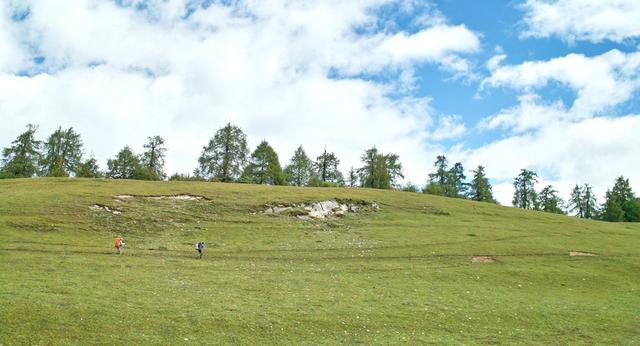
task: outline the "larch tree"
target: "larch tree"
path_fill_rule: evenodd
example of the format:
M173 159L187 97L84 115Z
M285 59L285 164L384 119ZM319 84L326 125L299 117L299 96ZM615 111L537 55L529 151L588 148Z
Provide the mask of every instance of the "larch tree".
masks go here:
M448 161L444 155L438 155L434 164L437 172L429 174L429 180L424 190L424 194L425 193L444 196L446 193L449 177Z
M625 179L622 175L616 179L613 188L609 191L607 191L606 200L602 208L602 219L608 221L621 222L619 221L630 222L636 222L640 221L640 200L637 199L631 187L628 179Z
M484 166L479 165L476 170L472 171L473 177L469 186L469 198L476 201L485 202L496 203L492 193L492 187L486 175Z
M560 214L565 214L563 209L564 201L558 196L558 191L554 189L552 185L548 185L542 189L538 195L539 205L539 209L546 212Z
M41 169L43 175L51 177L67 177L71 174L77 174L82 161L83 149L83 145L80 134L76 133L72 127L64 130L60 127L50 135L43 145L44 154L41 159Z
M444 195L448 197L459 198L465 198L467 195L468 186L466 182L465 183L466 177L464 174L464 170L463 166L459 161L448 171L447 178L445 185Z
M214 136L204 148L198 162L199 165L195 172L196 175L207 179L211 179L226 182L233 182L239 178L247 162L249 151L247 144L247 138L243 131L238 127L227 123L226 126L218 130Z
M536 173L526 169L521 169L520 173L514 180L513 186L515 190L512 202L514 207L526 209L538 209L538 197L535 188L535 184L538 182Z
M35 139L35 135L38 129L38 125L28 124L25 132L21 134L7 147L2 150L2 169L0 172L1 177L9 178L32 177L38 172L38 168L41 157L40 151L41 147L41 142Z
M246 167L243 174L242 181L257 184L280 185L286 185L286 178L279 162L278 156L274 149L269 145L267 141L263 140L251 155L250 163Z
M90 158L82 162L79 167L76 177L83 178L98 178L102 177L99 166L97 161L94 157L90 157Z
M115 158L107 161L107 168L106 177L114 179L137 179L141 178L139 175L141 166L138 157L133 152L129 146L125 146L117 155Z
M403 178L402 170L402 166L399 160L399 156L395 154L381 154L375 146L365 152L361 159L364 166L356 170L362 187L376 188L381 189L389 189L394 187L398 178Z
M353 168L355 167L351 167L348 173L347 182L348 186L351 187L356 187L358 184L358 178L357 171Z
M307 186L314 173L313 170L313 164L307 155L302 146L299 146L294 153L293 157L291 158L289 164L285 168L285 172L289 185L296 186Z
M321 186L325 185L329 186L334 185L344 185L344 178L338 167L340 161L333 152L327 152L326 147L322 154L318 156L313 164L316 177L311 181L315 180L318 184L309 184L315 186Z
M158 179L163 180L166 178L166 174L164 170L165 162L165 157L167 149L165 146L165 139L159 136L148 137L148 141L144 146L145 150L141 156L140 160L142 166Z

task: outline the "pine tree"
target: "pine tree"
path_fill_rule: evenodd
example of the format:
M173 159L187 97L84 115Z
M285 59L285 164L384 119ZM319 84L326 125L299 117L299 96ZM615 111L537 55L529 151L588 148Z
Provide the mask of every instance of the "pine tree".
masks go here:
M334 153L329 153L325 148L322 154L316 158L316 160L313 164L317 177L318 185L311 185L314 186L321 186L344 185L344 179L342 173L338 170L338 166L340 161Z
M302 146L299 146L296 150L288 165L285 168L285 172L289 185L298 186L304 186L308 185L311 178L313 174L313 164L306 154Z
M205 178L218 180L224 182L231 182L236 180L241 174L243 169L246 164L249 153L246 136L240 128L227 123L226 126L218 130L214 136L204 148L202 154L198 160L199 166L194 173Z
M82 160L82 141L79 134L75 132L72 127L64 131L60 126L47 140L44 144L44 154L41 161L42 172L44 176L57 177L68 177L70 173L77 174Z
M534 187L535 183L538 182L536 173L526 169L521 169L520 174L514 180L513 184L515 189L512 203L516 208L531 209L538 209L538 197Z
M281 185L286 185L286 178L281 168L277 154L271 146L264 139L252 154L250 162L245 169L242 180L256 184Z
M147 150L142 155L140 160L142 166L148 170L156 179L164 180L166 177L166 173L164 172L165 158L165 154L167 150L165 147L165 139L159 136L155 136L151 137L148 137L148 141L143 147Z
M39 127L29 123L25 132L21 134L12 142L10 147L4 148L2 152L2 169L0 176L8 178L33 177L38 171L38 166L41 156L40 152L41 146L41 142L35 139L35 135Z
M84 178L101 178L102 174L99 169L97 161L95 158L92 157L81 163L77 173L75 177Z
M547 185L549 186L544 187L539 194L539 206L540 210L551 213L564 214L563 207L564 201L558 196L558 192L551 185Z
M470 199L477 201L485 202L496 203L492 193L492 187L487 178L485 172L485 168L481 165L476 168L473 172L473 178L469 187L469 193Z

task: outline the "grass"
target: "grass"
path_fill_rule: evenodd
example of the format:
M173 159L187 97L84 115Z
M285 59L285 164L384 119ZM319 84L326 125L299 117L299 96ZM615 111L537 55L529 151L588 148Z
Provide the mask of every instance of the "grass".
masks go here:
M0 345L42 344L337 344L640 344L640 225L606 223L413 193L357 189L277 187L212 183L115 181L72 179L0 180ZM332 199L345 199L379 203L380 209L322 221L303 221L290 216L260 214L266 204L311 202ZM186 193L204 196L209 200L180 201L137 198L120 202L112 198L116 195L173 195ZM114 255L113 237L122 232L128 244L124 256ZM470 263L472 255L491 255L497 262L484 264ZM204 260L197 260L194 244L201 239L207 244ZM96 203L123 211L120 215L88 208ZM597 253L597 257L568 257L569 250Z

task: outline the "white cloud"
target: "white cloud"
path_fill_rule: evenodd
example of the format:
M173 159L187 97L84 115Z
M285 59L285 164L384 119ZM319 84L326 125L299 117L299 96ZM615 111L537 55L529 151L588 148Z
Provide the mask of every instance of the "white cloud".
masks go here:
M617 176L623 175L629 178L637 191L640 187L640 166L635 149L640 146L640 116L635 114L618 117L607 116L620 105L631 100L640 88L640 53L622 53L616 49L597 56L587 57L578 53L543 61L528 61L518 65L500 65L501 57L497 55L490 64L491 75L481 82L481 92L493 88L510 88L520 93L517 104L481 120L478 125L481 130L502 129L501 138L474 149L454 148L450 154L472 167L481 164L487 167L488 174L495 182L496 196L501 203L510 205L513 192L512 181L523 167L539 172L540 178L539 188L552 183L566 199L575 184L590 183L601 197ZM559 88L575 94L573 102L555 99L552 91Z
M450 26L440 17L413 33L364 30L368 34L356 34L354 28L376 28L375 9L386 1L242 1L226 6L215 3L206 8L195 6L196 10L184 21L186 0L147 1L143 12L134 9L143 2L131 1L117 7L113 2L88 0L33 0L19 2L31 10L25 21L13 22L7 18L15 2L4 6L0 48L8 47L11 57L23 54L19 47L31 47L30 55L46 57L42 64L26 63L20 58L13 58L8 66L0 59L0 115L4 124L0 131L0 145L6 145L29 123L41 124L41 136L45 136L58 126L74 126L83 136L88 153L93 152L102 164L127 143L139 152L147 136L158 135L166 137L168 145L167 171L189 172L194 168L202 147L218 128L229 120L246 130L253 147L264 138L274 146L284 164L299 144L303 144L311 155L318 155L325 145L342 159L342 170L358 164L363 150L376 144L383 151L400 153L408 179L423 181L429 164L424 158L435 154L426 142L432 126L429 97L389 96L396 84L410 87L414 65L429 63L459 73L469 68L464 56L479 49L478 37L463 26ZM361 78L360 74L381 73L394 75L384 83ZM18 77L14 73L17 68L30 70L34 76ZM335 70L343 79L328 78Z
M447 116L442 116L440 117L437 125L433 131L429 139L437 141L448 139L455 139L461 137L465 133L466 129L465 125L461 117L457 115L449 115Z
M543 61L530 61L517 65L499 66L492 70L491 76L482 81L481 88L494 87L509 87L529 94L537 90L550 86L552 82L556 82L576 92L575 102L567 108L567 116L576 119L582 119L607 110L611 107L629 100L640 87L640 52L630 53L623 53L617 50L613 50L591 58L580 54L570 54L566 56ZM553 113L557 114L561 105L553 104ZM510 109L507 113L513 113ZM523 103L528 106L527 102Z
M621 42L627 39L637 39L640 35L640 2L636 0L527 0L523 7L525 12L524 22L527 27L523 34L526 37L545 37L556 36L566 41L571 42L578 40L588 40L594 42L599 42L606 40Z
M471 150L462 150L450 153L453 158L463 161L468 168L484 165L487 169L487 175L496 182L494 189L499 200L503 204L510 205L513 192L511 185L512 180L522 168L528 168L538 172L541 178L540 188L544 184L552 184L567 198L571 188L577 184L590 183L601 200L606 189L611 187L615 178L622 175L630 179L635 191L640 191L640 163L637 159L637 150L640 146L640 115L630 115L622 117L600 117L582 120L574 123L552 123L536 132L511 136Z

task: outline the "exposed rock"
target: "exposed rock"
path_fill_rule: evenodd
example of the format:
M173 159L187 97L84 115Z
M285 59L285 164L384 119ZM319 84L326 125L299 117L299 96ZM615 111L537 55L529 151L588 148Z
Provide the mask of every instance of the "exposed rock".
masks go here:
M182 194L178 195L148 195L144 196L124 195L118 195L113 197L114 199L122 201L125 200L130 200L136 198L141 198L153 200L171 200L190 201L194 201L206 199L205 197L201 196L186 194Z
M318 219L322 219L330 217L343 216L349 213L354 213L360 210L372 210L376 211L380 209L377 203L368 203L363 201L351 202L342 202L335 200L328 200L307 204L302 203L300 204L268 206L266 210L262 213L269 214L280 214L286 212L290 215L303 220Z
M103 210L111 213L115 215L119 215L122 214L122 211L110 207L105 205L93 204L95 205L90 206L89 208L93 210Z

